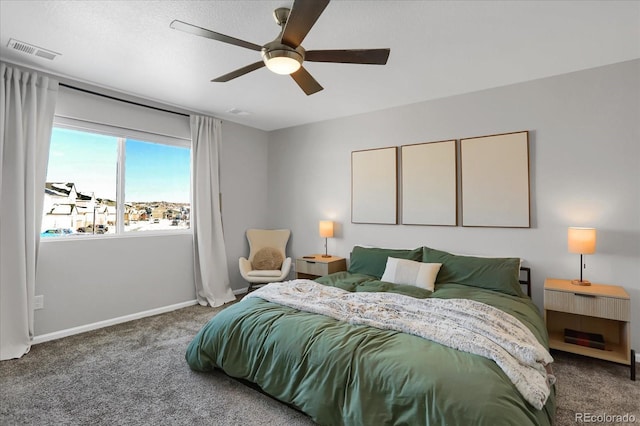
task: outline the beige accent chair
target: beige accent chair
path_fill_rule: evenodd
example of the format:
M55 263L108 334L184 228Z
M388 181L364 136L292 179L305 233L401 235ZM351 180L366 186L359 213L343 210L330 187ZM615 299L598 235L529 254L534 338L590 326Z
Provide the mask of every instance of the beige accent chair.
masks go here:
M271 230L253 229L247 229L246 234L250 248L249 258L241 257L239 260L239 268L242 276L249 284L249 290L254 286L258 287L271 282L279 282L285 280L290 272L292 259L286 256L286 246L290 237L290 230L286 229ZM273 248L279 251L283 259L281 269L255 269L252 265L255 256L262 248Z

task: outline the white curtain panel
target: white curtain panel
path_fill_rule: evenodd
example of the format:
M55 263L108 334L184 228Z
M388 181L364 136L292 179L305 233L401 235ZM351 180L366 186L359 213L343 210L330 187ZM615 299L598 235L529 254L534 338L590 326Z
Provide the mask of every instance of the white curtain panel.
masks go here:
M25 71L0 63L0 73L3 79L0 91L0 213L0 360L18 358L29 351L34 332L33 300L35 288L36 267L50 139L58 89L58 82L33 72Z
M192 143L192 208L193 212L191 224L194 235L194 254L196 291L198 303L204 306L208 305L215 307L236 300L230 286L220 207L220 182L219 175L221 132L221 121L210 117L200 116L190 116Z

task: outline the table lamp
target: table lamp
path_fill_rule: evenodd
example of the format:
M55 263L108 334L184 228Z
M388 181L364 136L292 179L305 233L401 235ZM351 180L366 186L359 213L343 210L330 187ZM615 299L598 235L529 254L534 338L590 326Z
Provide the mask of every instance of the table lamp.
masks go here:
M325 254L321 257L332 257L327 254L327 238L333 237L334 233L334 221L319 221L319 233L321 237L325 238Z
M580 280L575 279L570 282L575 285L588 286L592 284L587 280L583 280L582 270L587 266L583 262L583 254L591 254L595 253L596 241L596 228L568 227L568 251L571 253L575 253L580 254Z

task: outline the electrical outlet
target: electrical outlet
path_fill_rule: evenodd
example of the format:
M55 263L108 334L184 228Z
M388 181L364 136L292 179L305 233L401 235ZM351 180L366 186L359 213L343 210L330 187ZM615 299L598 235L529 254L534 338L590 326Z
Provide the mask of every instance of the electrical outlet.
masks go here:
M44 309L44 296L42 295L36 295L38 296L34 296L34 310Z

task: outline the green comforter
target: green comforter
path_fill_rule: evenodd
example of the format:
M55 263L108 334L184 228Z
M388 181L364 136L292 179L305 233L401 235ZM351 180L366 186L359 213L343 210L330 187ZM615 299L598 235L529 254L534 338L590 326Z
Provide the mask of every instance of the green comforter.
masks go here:
M198 371L209 371L218 367L229 375L255 382L267 393L305 412L317 423L325 425L550 425L555 410L553 388L544 410L537 410L526 402L495 362L479 356L458 351L412 335L360 325L350 325L325 316L300 311L254 298L242 301L223 310L204 326L189 345L186 358L191 368ZM525 324L546 347L547 337L544 325L536 307L530 300L457 284L440 284L433 293L415 287L393 285L364 275L341 272L316 280L351 291L391 291L415 297L466 298L489 304L513 315Z

